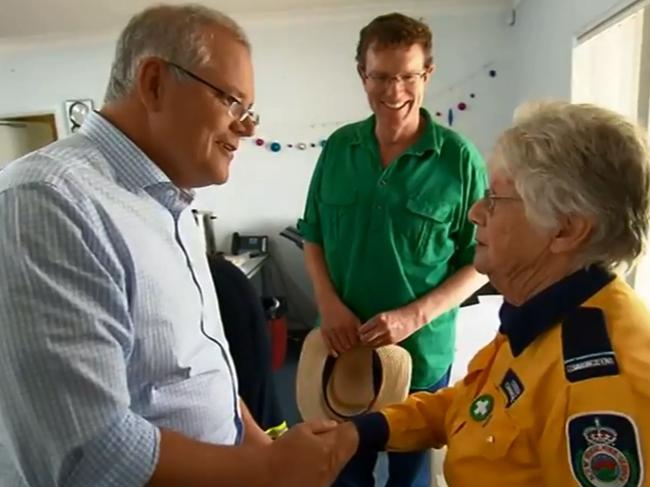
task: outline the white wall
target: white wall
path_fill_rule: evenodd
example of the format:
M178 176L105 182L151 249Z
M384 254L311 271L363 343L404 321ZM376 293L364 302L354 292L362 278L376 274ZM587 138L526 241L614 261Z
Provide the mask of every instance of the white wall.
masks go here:
M243 23L253 43L257 91L256 106L262 117L261 136L286 142L317 141L327 136L337 125L309 128L313 124L341 121L354 121L369 115L366 100L355 71L354 56L359 29L375 15L348 13L342 17ZM488 151L497 134L508 122L514 105L511 43L512 29L507 26L503 12L484 9L475 12L435 16L430 12L409 12L423 17L431 24L435 37L435 51L438 70L432 81L425 104L433 111L465 101L471 105L468 111L457 115L455 127L475 141L481 150ZM232 166L231 180L226 186L200 190L196 207L217 211L222 246L227 244L232 231L255 234L270 234L276 256L286 271L285 280L293 295L307 295L309 288L299 249L277 235L281 229L294 223L301 213L310 176L319 153L317 149L281 151L278 155L257 147L250 141L243 144ZM0 117L50 111L55 111L60 134L64 133L63 104L67 98L91 98L100 107L114 49L112 40L64 41L0 50ZM491 61L499 76L493 79L480 67ZM452 93L448 89L472 75L476 76ZM300 311L305 320L311 309L305 309ZM477 99L468 99L469 92L476 92Z
M114 40L91 39L87 40L60 40L44 43L30 43L20 47L3 48L0 44L0 118L32 115L54 112L59 136L66 134L67 128L64 118L64 102L68 99L93 99L97 107L102 100L107 80L114 48Z
M514 31L514 45L516 49L515 64L517 68L516 81L518 102L534 98L550 98L570 99L571 91L572 52L576 37L631 3L633 0L523 0L517 10L517 21Z

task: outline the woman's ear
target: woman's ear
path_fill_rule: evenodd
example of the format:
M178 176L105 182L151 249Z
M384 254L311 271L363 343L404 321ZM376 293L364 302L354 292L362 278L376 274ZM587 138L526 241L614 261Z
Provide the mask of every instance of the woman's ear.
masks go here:
M592 218L582 215L572 214L561 217L556 234L551 241L550 250L555 253L563 253L572 252L584 247L591 237L593 232L594 224Z

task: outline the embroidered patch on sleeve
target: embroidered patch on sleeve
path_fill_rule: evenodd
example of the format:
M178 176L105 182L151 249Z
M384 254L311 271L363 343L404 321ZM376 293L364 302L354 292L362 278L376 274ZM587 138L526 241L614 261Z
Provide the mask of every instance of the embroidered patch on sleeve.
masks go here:
M615 354L608 333L606 320L602 308L580 307L565 317L562 326L562 343L566 378L569 382L574 383L599 377L618 375L619 369Z
M570 382L575 382L587 378L618 374L618 367L615 355L612 351L577 357L565 360L565 375Z
M642 485L643 475L643 467L637 427L632 419L625 415L611 411L593 412L572 416L567 422L566 430L570 463L573 475L582 487L638 487Z

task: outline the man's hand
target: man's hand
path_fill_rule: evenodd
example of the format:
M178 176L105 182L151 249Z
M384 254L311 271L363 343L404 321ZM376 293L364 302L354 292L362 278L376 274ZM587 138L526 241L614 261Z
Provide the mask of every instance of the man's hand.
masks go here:
M242 420L244 427L244 432L243 445L263 446L271 444L273 440L261 429L251 414L247 406L243 400L239 398L242 415Z
M359 435L356 426L350 422L340 423L335 429L333 429L321 435L334 443L335 459L336 465L342 469L357 451L359 443Z
M336 427L337 423L333 421L313 421L300 424L291 429L266 448L268 453L267 461L270 468L270 478L273 484L281 485L285 487L321 487L329 486L336 478L343 465L338 458L334 436L330 434Z
M358 345L359 343L359 333L360 321L352 312L338 297L334 295L327 300L320 309L321 319L321 326L320 330L326 345L334 356L344 352Z
M363 344L375 348L391 344L395 344L402 341L418 330L428 322L423 313L415 306L410 305L390 311L383 312L375 316L360 327L360 339Z

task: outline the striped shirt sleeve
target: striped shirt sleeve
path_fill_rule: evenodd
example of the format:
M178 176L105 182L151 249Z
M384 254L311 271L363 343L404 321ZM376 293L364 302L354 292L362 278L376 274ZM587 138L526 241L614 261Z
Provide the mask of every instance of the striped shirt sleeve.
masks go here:
M127 381L127 362L133 346L133 326L128 311L127 281L115 253L98 235L100 218L67 192L44 183L33 183L0 192L0 358L0 412L5 422L7 447L14 452L20 473L28 485L35 487L53 486L76 487L143 486L153 473L158 457L159 433L156 427L131 411Z

